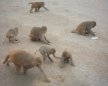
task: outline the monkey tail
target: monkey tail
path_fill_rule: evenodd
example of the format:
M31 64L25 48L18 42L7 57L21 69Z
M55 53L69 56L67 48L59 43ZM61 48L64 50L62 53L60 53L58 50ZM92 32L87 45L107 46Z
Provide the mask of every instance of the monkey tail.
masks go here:
M5 64L7 62L10 57L11 56L7 55L4 62L2 63Z

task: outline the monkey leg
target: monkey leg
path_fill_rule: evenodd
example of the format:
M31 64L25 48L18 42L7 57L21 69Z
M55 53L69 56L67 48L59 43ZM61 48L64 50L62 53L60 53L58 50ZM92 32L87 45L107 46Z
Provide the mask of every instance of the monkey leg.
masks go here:
M65 61L64 63L65 60L64 57L61 57L60 67L63 68L64 66Z
M31 5L30 13L32 13L33 7Z
M6 65L9 66L9 62L8 61Z
M6 63L7 66L9 66L9 61L8 61L2 64L5 64Z
M9 61L10 56L8 55L7 55L4 62L2 63L5 64L5 62L8 67L9 65L10 59Z
M43 58L44 62L47 56L46 52L41 50L40 51L41 55L42 53Z
M39 11L41 7L38 7L38 13Z
M8 67L9 65L9 64L11 61L12 60L8 60L6 64Z
M65 63L69 63L69 59L65 59L64 62Z
M35 12L37 12L38 11L36 7L35 8Z
M48 54L47 56L51 62L54 62Z
M45 62L46 56L47 58L47 53L45 52L43 52L43 58Z
M13 43L17 42L15 41L16 39L14 36L9 38L9 42Z
M26 74L27 70L27 69L28 68L24 67L23 66L24 74Z
M71 66L75 66L73 63L73 61L71 57L69 60Z
M46 82L50 82L50 81L47 77L40 65L37 66L39 70L43 75L44 77L44 81Z
M46 58L46 54L45 53L41 53L43 57L44 62Z
M18 65L15 64L16 69L16 73L19 74L20 74L21 67L22 66Z
M84 37L86 33L85 30L84 30L77 32L81 35L84 35Z
M13 37L9 37L9 42L13 42L14 38L13 40Z
M30 39L33 41L38 41L41 40L37 37L33 35L30 35Z

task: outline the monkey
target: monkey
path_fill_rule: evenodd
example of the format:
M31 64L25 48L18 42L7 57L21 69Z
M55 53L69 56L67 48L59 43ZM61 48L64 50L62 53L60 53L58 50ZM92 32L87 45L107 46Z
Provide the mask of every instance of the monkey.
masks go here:
M32 42L33 41L40 41L48 45L49 45L50 41L48 41L45 35L45 34L47 31L47 27L45 26L41 26L43 27L33 27L31 31L29 36Z
M14 43L19 40L16 39L16 37L18 34L18 27L16 27L12 29L9 29L7 33L6 32L6 37L9 41L10 43ZM3 41L3 43L4 43L4 42Z
M32 10L35 9L35 12L39 12L39 9L42 7L47 10L48 10L45 6L45 2L31 2L28 4L32 4L31 5L30 13L32 13Z
M70 65L74 67L75 66L72 59L72 56L68 51L64 50L61 56L61 68L64 67L65 62L66 63L70 63Z
M23 69L25 75L27 71L27 70L33 67L37 67L42 74L43 74L44 78L44 79L46 82L50 82L50 79L49 81L41 66L42 64L42 59L41 61L42 55L40 54L41 55L37 54L35 55L26 51L21 49L22 50L19 49L15 49L17 50L14 50L7 54L7 55L3 63L3 64L7 64L8 67L10 62L13 63L16 69L16 73L19 74L20 74L21 66Z
M77 30L73 30L72 33L77 33L81 35L87 36L90 35L95 36L95 34L91 29L95 27L96 26L96 22L94 21L86 21L81 23L80 23L76 29Z
M47 57L52 63L53 61L50 56L51 55L53 55L53 57L58 58L60 58L55 55L56 51L55 48L45 45L44 45L40 47L39 50L40 52L43 56L44 62Z

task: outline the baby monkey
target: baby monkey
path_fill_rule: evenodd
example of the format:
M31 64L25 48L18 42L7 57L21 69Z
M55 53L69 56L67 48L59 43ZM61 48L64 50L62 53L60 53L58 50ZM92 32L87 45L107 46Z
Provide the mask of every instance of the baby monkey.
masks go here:
M31 40L34 41L42 41L44 43L49 45L50 41L48 41L45 35L45 34L47 31L47 27L45 26L41 26L43 27L33 27L30 33L30 35L29 35Z
M64 67L64 64L69 63L71 64L69 65L76 66L73 64L72 55L67 51L63 51L63 52L61 56L61 68Z
M18 27L16 27L12 29L9 29L7 33L6 32L6 37L9 41L11 43L16 43L14 42L18 41L16 37L18 34ZM5 40L6 40L6 39L5 38ZM4 42L3 41L3 43L4 43Z
M43 45L45 46L41 46L39 49L40 52L43 56L44 62L47 57L52 63L53 61L50 56L51 55L53 55L53 57L57 58L59 57L55 56L56 51L55 48L51 47L46 45L47 46Z
M92 30L92 27L93 29L96 25L96 22L94 21L86 21L81 23L80 23L76 29L77 30L73 30L72 33L78 33L78 34L86 36L86 35L90 35L95 36L95 34Z
M41 69L42 61L41 59L42 55L41 54L37 54L35 55L26 51L22 50L14 50L10 52L6 57L3 63L3 64L7 64L8 67L10 62L11 62L15 65L16 71L19 75L21 68L22 67L24 71L24 74L26 74L27 70L33 67L37 67L44 77L44 79L46 82L50 82L49 81L42 68Z
M47 10L48 10L45 6L45 2L32 2L28 4L32 4L31 5L30 13L32 13L32 11L34 8L36 13L38 11L39 13L39 9L42 7Z

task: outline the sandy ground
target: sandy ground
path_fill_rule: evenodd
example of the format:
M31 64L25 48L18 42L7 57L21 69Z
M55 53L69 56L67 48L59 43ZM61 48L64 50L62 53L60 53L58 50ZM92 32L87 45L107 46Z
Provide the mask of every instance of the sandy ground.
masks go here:
M108 32L108 0L44 0L46 3L46 7L49 8L49 11L42 9L37 13L33 12L32 14L29 13L30 5L29 7L28 2L33 1L31 0L0 0L0 86L108 86ZM37 68L34 68L28 71L27 75L16 75L14 66L9 67L9 68L2 64L3 61L6 55L10 50L18 48L23 49L30 52L35 52L42 44L38 42L34 42L36 43L30 41L28 36L30 31L33 26L40 26L38 27L44 26L44 25L48 27L48 31L46 35L47 37L51 42L51 46L55 47L57 51L56 55L60 56L63 51L64 50L68 50L73 55L73 59L75 66L75 67L68 65L64 68L63 69L59 68L59 60L53 58L54 62L55 63L46 62L43 66L45 72L51 81L50 83L46 83L42 81L42 77L40 72L39 72ZM70 33L71 30L75 29L77 25L83 21L87 21L85 20L95 20L97 23L97 25L93 30L99 38L98 40L93 40L89 37L86 37L75 34ZM3 42L5 38L5 34L8 30L8 29L16 27L16 25L19 29L19 33L18 38L20 42L21 43L11 44L7 42L4 45ZM41 1L39 0L33 0L35 1Z

